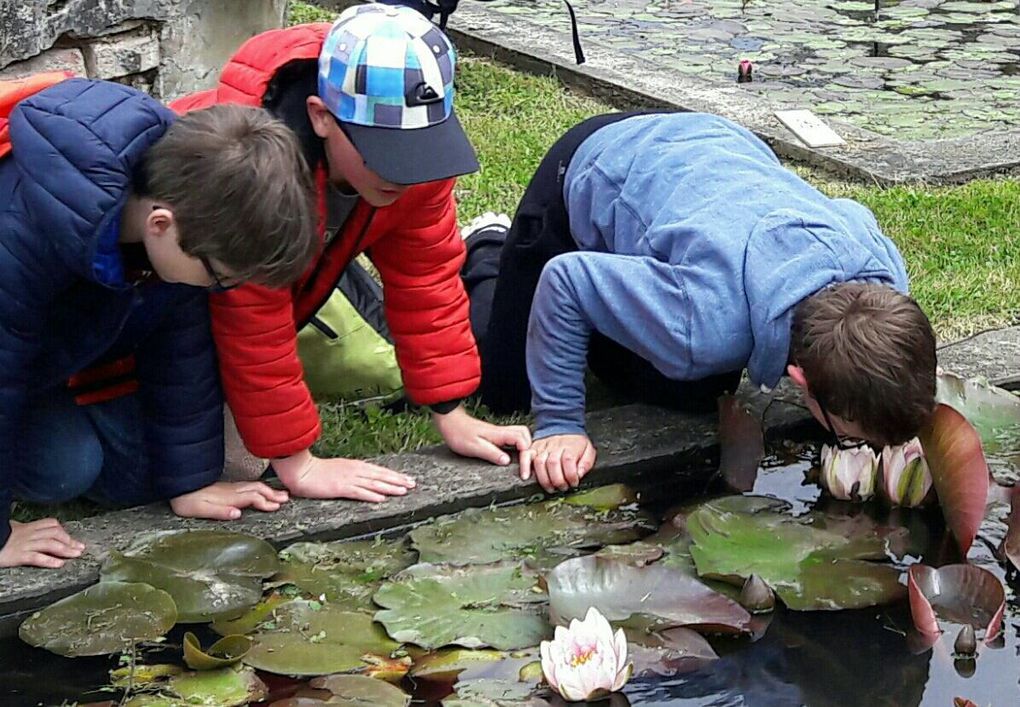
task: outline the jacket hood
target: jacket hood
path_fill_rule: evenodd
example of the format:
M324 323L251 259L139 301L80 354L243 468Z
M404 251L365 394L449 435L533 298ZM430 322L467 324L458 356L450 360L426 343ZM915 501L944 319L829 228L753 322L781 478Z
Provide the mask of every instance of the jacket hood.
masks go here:
M130 192L133 174L147 150L162 137L174 120L173 113L151 97L132 88L118 84L84 79L70 79L43 91L20 103L11 114L10 125L12 156L21 178L24 202L36 232L48 234L57 254L71 271L87 279L96 280L95 263L102 233L110 228Z

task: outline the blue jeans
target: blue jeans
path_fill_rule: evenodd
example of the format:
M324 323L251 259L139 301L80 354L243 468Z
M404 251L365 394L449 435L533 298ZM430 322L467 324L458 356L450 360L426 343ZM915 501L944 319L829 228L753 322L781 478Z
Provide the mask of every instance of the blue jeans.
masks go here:
M83 496L105 505L118 506L138 505L157 500L152 488L144 436L143 416L138 395L130 395L106 402L85 406L77 405L69 391L59 389L30 401L23 416L18 448L13 455L11 473L13 494L16 499L39 503L59 503Z

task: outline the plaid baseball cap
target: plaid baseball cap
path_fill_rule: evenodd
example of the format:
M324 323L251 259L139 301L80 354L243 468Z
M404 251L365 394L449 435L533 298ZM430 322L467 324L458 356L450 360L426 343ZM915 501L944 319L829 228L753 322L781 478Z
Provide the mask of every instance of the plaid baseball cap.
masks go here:
M478 171L477 157L453 110L455 53L445 34L422 15L408 7L377 4L352 6L342 13L328 33L319 58L319 95L359 152L368 167L384 179L395 184L407 185L433 181Z

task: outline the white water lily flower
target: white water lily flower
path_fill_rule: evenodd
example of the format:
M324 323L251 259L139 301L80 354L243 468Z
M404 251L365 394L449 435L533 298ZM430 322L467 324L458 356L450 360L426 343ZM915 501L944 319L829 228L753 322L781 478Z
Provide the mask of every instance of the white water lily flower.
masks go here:
M921 504L932 486L932 477L919 439L915 438L906 444L893 447L886 446L882 453L883 479L883 487L890 501L895 504L906 507L915 507Z
M822 485L833 497L844 500L866 500L874 494L879 459L869 446L863 446L850 449L841 449L824 444L821 454L822 473L821 477Z
M618 629L615 635L608 621L595 607L590 607L583 621L572 619L568 629L557 625L553 641L542 641L540 648L543 673L548 684L567 701L597 700L621 689L632 676L633 664L627 662L628 652L627 642L623 629Z

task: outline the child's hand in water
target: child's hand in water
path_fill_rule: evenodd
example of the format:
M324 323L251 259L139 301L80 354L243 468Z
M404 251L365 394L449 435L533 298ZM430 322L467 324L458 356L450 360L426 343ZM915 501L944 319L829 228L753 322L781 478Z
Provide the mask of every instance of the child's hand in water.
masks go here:
M546 492L564 491L577 487L584 476L595 464L597 453L589 438L583 434L565 434L552 436L535 441L529 449L522 453L520 473L523 480L529 479L533 470L537 481Z

